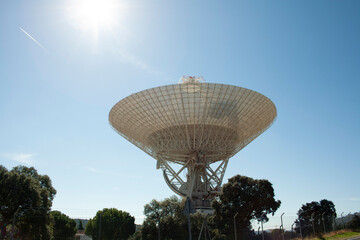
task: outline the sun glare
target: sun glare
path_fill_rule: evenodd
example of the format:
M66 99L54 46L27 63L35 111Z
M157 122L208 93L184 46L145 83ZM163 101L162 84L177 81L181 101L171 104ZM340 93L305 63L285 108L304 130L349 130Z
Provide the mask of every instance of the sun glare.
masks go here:
M105 28L110 28L117 23L119 10L119 7L115 0L77 0L75 1L71 1L68 8L71 20L77 28L79 28L85 31L90 31L97 32Z

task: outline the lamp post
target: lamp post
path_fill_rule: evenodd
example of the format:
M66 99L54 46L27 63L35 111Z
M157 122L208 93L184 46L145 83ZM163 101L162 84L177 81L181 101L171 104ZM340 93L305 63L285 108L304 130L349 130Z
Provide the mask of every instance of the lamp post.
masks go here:
M280 227L282 231L282 236L283 240L285 240L284 237L284 232L283 221L282 217L284 214L283 212L281 215L281 226Z
M234 216L233 218L234 220L234 226L235 240L237 240L237 236L236 225L236 216L238 215L238 211Z
M343 224L343 228L344 230L345 226L343 218L343 214L344 212L341 213L341 219Z

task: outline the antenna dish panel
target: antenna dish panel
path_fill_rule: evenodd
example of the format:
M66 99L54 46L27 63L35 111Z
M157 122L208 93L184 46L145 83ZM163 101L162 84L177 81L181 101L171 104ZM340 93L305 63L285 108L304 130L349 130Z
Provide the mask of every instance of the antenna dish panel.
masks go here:
M201 152L206 155L209 162L214 162L233 156L268 128L276 117L276 108L272 101L263 95L254 91L245 88L221 84L185 82L181 84L162 86L142 91L131 95L118 102L110 111L109 120L114 129L122 136L157 160L165 160L175 162L184 162L195 152Z
M157 160L157 167L163 170L164 178L169 187L177 194L190 197L197 209L209 209L211 199L221 190L221 184L229 158L233 156L268 128L273 122L277 115L276 108L272 101L263 95L254 91L240 87L222 84L204 83L203 77L182 77L179 84L163 86L145 90L128 96L114 105L109 114L109 122L119 134ZM174 170L173 165L180 166L180 169ZM212 164L217 164L216 168L212 168Z

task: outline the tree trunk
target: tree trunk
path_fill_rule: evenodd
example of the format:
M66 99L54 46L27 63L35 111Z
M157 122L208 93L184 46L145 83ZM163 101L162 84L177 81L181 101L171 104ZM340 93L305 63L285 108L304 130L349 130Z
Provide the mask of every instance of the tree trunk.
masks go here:
M6 223L4 222L0 222L0 240L6 239L5 238L5 237L7 233L6 227Z

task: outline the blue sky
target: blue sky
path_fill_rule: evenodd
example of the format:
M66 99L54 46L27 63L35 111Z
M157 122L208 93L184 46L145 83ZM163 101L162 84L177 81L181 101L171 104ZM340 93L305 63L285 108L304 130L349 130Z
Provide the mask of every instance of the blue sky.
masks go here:
M94 216L97 210L107 207L113 207L130 212L140 224L143 219L143 206L154 198L162 199L173 194L164 181L160 170L156 170L156 161L115 133L108 123L108 113L114 104L128 95L148 88L177 83L182 75L204 76L206 82L229 84L248 88L264 94L274 102L279 113L274 125L230 160L224 182L236 174L272 181L277 199L282 201L281 207L267 227L279 226L279 216L285 211L286 227L290 226L302 204L327 198L335 203L338 214L360 211L360 160L359 156L360 136L360 82L360 1L321 1L178 1L149 0L118 1L110 26L84 27L72 11L74 1L46 0L27 1L0 1L0 163L9 169L20 164L34 166L40 173L49 175L58 192L52 206L72 217L89 218Z

